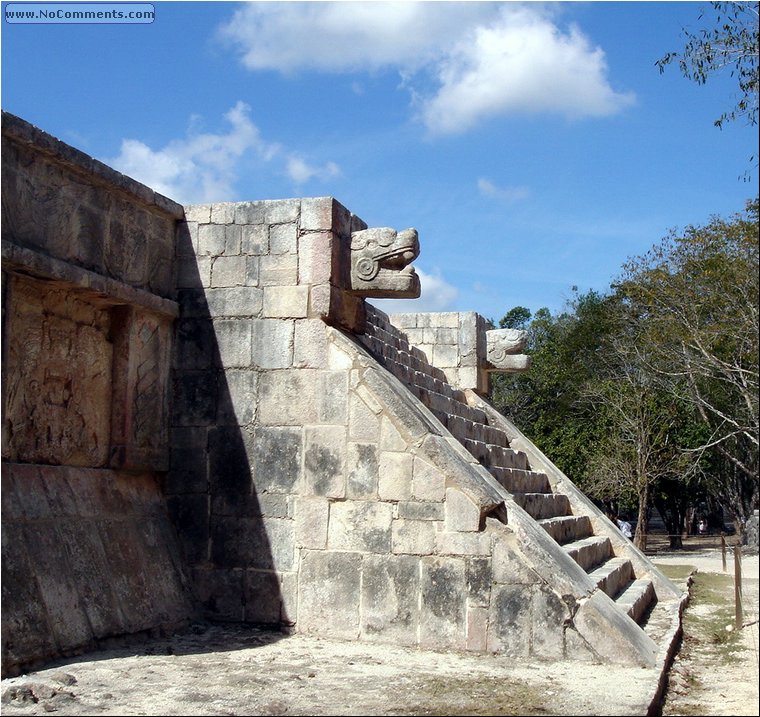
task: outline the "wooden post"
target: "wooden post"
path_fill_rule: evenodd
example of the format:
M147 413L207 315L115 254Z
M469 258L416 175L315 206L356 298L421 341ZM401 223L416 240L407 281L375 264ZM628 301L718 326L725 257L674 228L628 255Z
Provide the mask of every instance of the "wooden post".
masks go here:
M726 549L725 534L721 532L721 543L722 561L722 565L723 573L727 571Z
M741 630L743 622L742 588L741 565L741 546L737 544L734 548L734 564L735 600L735 626L737 630Z

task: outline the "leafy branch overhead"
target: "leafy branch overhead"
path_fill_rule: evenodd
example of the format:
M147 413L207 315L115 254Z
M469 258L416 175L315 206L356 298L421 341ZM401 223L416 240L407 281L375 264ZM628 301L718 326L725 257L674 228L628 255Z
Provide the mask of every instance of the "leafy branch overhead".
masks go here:
M726 69L738 80L739 95L734 107L720 115L714 124L720 128L726 122L744 118L752 127L758 123L759 68L758 63L758 2L712 2L715 27L694 32L684 29L683 32L687 39L683 52L669 52L655 63L663 73L666 66L677 61L682 73L686 78L704 85L711 75ZM704 11L699 16L699 20L708 19Z

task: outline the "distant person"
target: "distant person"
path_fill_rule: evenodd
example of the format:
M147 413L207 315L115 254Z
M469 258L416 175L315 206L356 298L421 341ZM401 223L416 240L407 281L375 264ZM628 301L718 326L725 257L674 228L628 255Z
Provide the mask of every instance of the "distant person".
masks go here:
M698 532L700 535L704 535L706 533L707 529L707 524L705 520L701 518L698 524Z
M616 523L622 534L628 539L632 539L633 535L632 528L631 524L627 521L623 519L619 514L615 518Z

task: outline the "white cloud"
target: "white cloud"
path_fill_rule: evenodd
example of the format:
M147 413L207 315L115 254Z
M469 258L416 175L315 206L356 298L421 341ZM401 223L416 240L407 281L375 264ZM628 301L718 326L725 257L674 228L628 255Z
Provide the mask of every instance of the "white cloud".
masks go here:
M416 67L437 56L442 48L454 42L459 35L463 26L484 13L493 14L487 3L447 3L444 12L441 4L433 2L297 2L284 3L254 2L243 5L219 31L220 36L241 50L243 64L252 71L269 69L287 72L303 69L338 72L396 67Z
M286 170L289 177L297 184L301 184L315 177L323 180L332 178L340 175L340 170L337 164L333 162L327 162L323 167L316 167L308 163L301 157L293 155L288 158L286 165Z
M417 116L432 134L451 134L465 131L486 118L514 113L549 112L571 117L603 116L615 113L633 102L633 95L615 92L608 83L604 51L592 45L576 26L564 31L553 21L546 6L515 3L344 2L266 3L246 3L218 32L240 51L243 64L252 70L347 72L386 69L398 70L417 110Z
M263 162L280 161L283 166L283 170L296 185L314 179L328 179L341 173L336 163L330 162L321 167L312 166L302 157L286 150L279 144L263 140L258 129L249 118L250 107L243 102L239 102L223 116L230 126L226 133L205 133L200 131L201 118L194 114L190 119L186 138L171 140L163 149L154 150L140 140L126 139L122 141L120 154L116 158L105 160L111 166L159 192L183 204L216 201L231 201L236 195L234 184L237 178L237 169L242 159L252 153Z
M370 302L386 313L425 312L446 311L451 309L459 294L459 290L445 281L439 273L429 274L415 266L416 272L419 276L421 285L421 296L416 299L371 299Z
M435 95L423 103L420 113L425 124L432 132L444 134L464 131L483 119L491 116L518 113L545 112L558 113L572 118L610 115L630 104L634 96L614 92L606 80L607 70L604 51L593 47L576 26L564 33L547 18L529 8L507 7L498 21L488 26L479 26L467 37L462 39L438 65L437 72L440 86Z
M490 180L483 178L479 178L477 183L480 193L484 196L512 203L528 198L531 195L529 189L523 186L513 186L499 187L493 184Z

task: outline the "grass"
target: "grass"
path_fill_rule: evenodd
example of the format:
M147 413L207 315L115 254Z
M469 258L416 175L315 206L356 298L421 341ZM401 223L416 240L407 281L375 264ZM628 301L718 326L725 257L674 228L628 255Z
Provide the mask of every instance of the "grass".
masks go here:
M692 590L691 609L687 610L684 617L684 632L697 648L704 643L717 647L714 657L716 662L734 660L734 652L738 642L739 632L734 629L735 615L735 607L733 599L733 576L698 572L694 575L694 584Z

